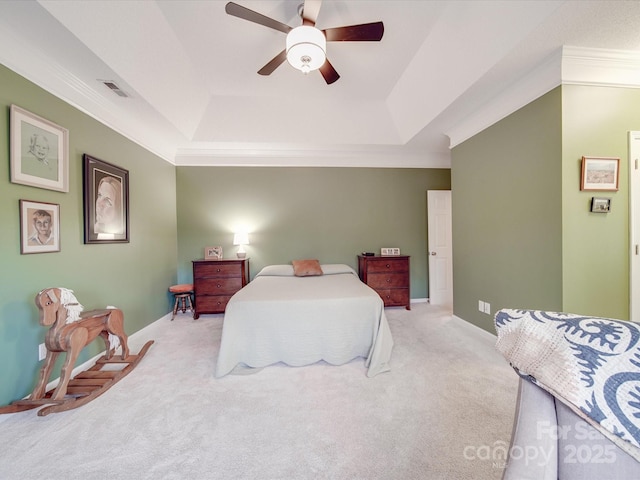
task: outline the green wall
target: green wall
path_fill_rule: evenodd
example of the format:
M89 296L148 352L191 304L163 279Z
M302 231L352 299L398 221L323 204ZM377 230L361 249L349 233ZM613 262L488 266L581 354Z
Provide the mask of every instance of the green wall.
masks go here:
M114 305L124 310L126 332L131 334L166 314L171 308L167 287L176 281L177 257L175 167L36 86L0 64L0 163L4 166L0 181L0 275L2 279L0 293L0 406L24 396L32 390L41 364L37 359L38 345L43 342L46 331L38 322L38 311L34 304L35 295L43 288L62 286L73 289L80 302L88 309ZM69 192L65 193L10 183L9 152L9 106L15 104L68 129L70 134L69 162ZM130 244L84 245L83 237L82 156L84 152L129 170L130 180ZM61 234L61 252L20 255L19 199L56 203L60 205ZM104 350L104 344L99 339L84 350L78 364Z
M564 86L562 95L563 115L563 287L564 294L563 309L567 311L629 320L629 193L628 130L640 130L640 89L605 87ZM579 186L582 156L620 157L619 191L615 192L580 191ZM592 196L611 198L611 212L607 214L589 213Z
M624 319L629 319L629 232L628 131L640 129L640 89L567 85L555 89L453 149L452 156L453 233L454 253L454 314L493 333L493 313L500 308L527 308L553 310ZM620 187L618 192L580 192L581 156L620 157ZM592 196L612 197L612 211L608 214L589 213ZM478 300L489 301L492 307L492 316L478 312Z
M454 314L490 332L494 332L493 315L499 308L524 308L556 310L562 307L561 114L561 89L555 89L458 146L452 150L452 190ZM491 303L491 316L478 311L478 300Z
M244 227L249 233L251 244L244 248L250 258L251 278L265 265L290 263L294 259L317 258L323 263L345 263L357 269L357 255L363 251L379 252L381 247L399 247L403 254L411 255L411 298L424 298L428 297L426 198L427 190L450 189L450 171L446 169L408 169L277 167L177 167L177 201L179 257L179 280L186 282L192 280L192 260L202 258L205 246L222 245L225 257L235 257L236 247L232 245L233 231Z

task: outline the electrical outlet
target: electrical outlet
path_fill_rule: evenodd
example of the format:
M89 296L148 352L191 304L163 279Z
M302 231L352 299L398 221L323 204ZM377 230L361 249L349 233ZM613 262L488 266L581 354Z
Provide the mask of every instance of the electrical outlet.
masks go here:
M47 351L46 347L44 343L40 343L38 349L38 357L39 361L43 360L46 357Z
M489 314L491 314L490 302L485 302L484 305L484 313Z
M485 309L485 302L481 300L479 300L478 303L478 309L479 311L484 313Z

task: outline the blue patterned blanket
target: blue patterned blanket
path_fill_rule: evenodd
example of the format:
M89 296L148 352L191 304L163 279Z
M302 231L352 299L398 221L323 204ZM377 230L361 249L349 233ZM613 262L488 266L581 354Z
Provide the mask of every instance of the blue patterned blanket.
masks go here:
M542 311L504 309L497 312L494 320L498 338L496 347L523 378L533 382L556 397L625 451L640 461L640 324L633 322Z

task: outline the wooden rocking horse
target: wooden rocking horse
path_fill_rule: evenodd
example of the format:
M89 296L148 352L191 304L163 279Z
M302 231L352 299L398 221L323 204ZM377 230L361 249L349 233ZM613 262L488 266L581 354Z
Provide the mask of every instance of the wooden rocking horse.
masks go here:
M0 413L12 413L51 403L55 404L39 411L38 415L42 416L52 412L68 410L80 406L97 397L130 372L139 362L154 341L148 341L138 355L130 355L126 335L124 331L124 315L120 309L112 308L82 312L83 308L70 290L62 288L48 288L38 293L34 299L39 311L39 323L44 326L51 326L46 335L45 342L47 354L35 388L27 400L19 400L6 407L0 407ZM71 375L75 362L83 348L99 336L104 339L106 347L105 355L99 359L93 367L71 379ZM60 380L54 391L46 392L46 386L55 362L61 352L66 352L66 359L61 369ZM121 363L127 365L121 370L101 370L102 366L110 363ZM122 349L120 360L113 357L118 347Z

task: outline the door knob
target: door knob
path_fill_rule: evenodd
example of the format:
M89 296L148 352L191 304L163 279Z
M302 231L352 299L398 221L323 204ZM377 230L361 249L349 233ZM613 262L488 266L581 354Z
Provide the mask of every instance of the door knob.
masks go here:
M429 253L433 256L436 256L436 252L431 252Z

